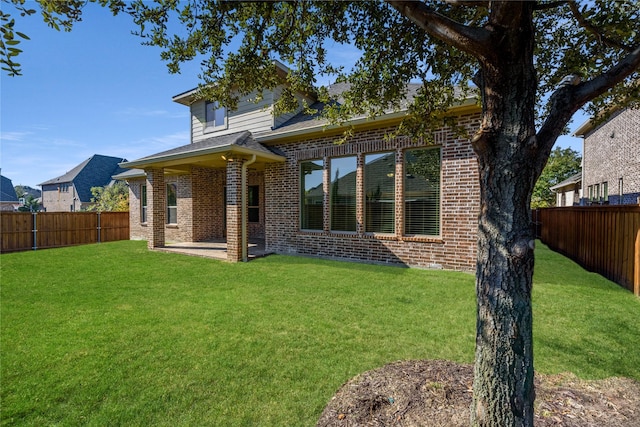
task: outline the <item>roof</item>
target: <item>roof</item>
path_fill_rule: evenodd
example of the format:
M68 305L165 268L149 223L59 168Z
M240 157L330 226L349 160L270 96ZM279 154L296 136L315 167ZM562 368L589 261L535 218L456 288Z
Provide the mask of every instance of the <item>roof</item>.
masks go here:
M164 167L169 168L183 164L185 159L189 159L189 162L207 166L217 166L224 165L229 158L236 156L246 157L254 155L263 162L276 162L285 161L284 157L257 142L249 131L244 131L235 133L211 137L194 143L190 143L179 147L121 164L122 168Z
M0 202L13 202L18 203L18 199L13 185L11 179L4 176L0 175Z
M196 88L190 89L177 95L173 96L172 100L183 105L189 106L195 99L195 95L198 93L199 89L197 86ZM289 68L277 60L272 60L275 66L277 71L281 76L285 76L290 72Z
M550 186L550 190L556 190L563 187L576 184L581 182L582 180L582 172L580 172L570 177L551 187Z
M325 131L331 129L344 129L343 126L335 124L332 125L328 119L322 116L321 111L325 108L326 104L320 102L316 102L309 107L317 112L311 115L302 110L286 122L271 131L261 132L254 135L258 141L265 142L290 137L297 136L320 130ZM397 111L391 110L383 115L372 118L364 115L352 118L347 124L357 126L363 125L368 126L380 126L385 122L397 121L406 116L408 107L417 95L418 91L422 84L414 83L409 83L407 86L407 93L401 104L401 108ZM347 83L337 83L327 87L329 94L336 97L339 104L342 100L340 94L349 89L350 85ZM465 101L453 107L451 111L461 108L469 108L478 109L475 98L471 97L467 97ZM461 94L457 88L456 96Z
M112 180L112 175L116 175L125 171L118 165L127 160L123 158L100 155L96 154L81 163L63 175L44 182L40 184L41 186L68 183L73 183L78 197L81 202L89 202L92 196L91 191L92 187L108 185Z

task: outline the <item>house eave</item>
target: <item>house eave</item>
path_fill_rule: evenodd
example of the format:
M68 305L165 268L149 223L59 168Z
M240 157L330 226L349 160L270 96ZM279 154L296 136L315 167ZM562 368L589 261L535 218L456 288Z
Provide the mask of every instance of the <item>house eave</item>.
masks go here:
M196 150L173 154L152 157L128 162L124 162L119 165L123 168L132 169L139 169L160 168L169 169L173 168L177 171L182 170L187 166L224 167L229 159L234 158L249 158L255 154L258 162L263 163L284 162L285 158L279 155L244 147L240 147L232 145L222 146Z
M329 124L319 120L315 123L307 127L290 130L284 129L279 131L275 130L259 134L255 134L254 137L259 143L280 142L286 142L298 140L302 137L308 138L312 137L338 134L344 131L347 127L352 126L354 130L361 131L395 125L399 124L408 114L406 110L401 110L373 118L365 117L361 117L345 122L345 124ZM446 116L476 113L481 111L480 106L472 99L467 99L466 101L458 105L452 107L447 111Z

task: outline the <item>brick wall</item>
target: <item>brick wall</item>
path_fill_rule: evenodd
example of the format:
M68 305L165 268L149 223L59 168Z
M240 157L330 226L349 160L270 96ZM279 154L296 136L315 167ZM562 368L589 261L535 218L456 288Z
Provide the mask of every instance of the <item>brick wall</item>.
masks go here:
M146 223L143 224L141 218L141 202L142 186L147 184L145 178L128 179L129 191L129 210L130 232L130 240L148 240L148 229Z
M225 238L225 227L224 190L226 183L226 171L222 169L216 169L200 167L193 167L190 175L170 176L165 176L165 185L171 183L177 184L178 192L178 224L165 224L165 237L168 242L206 241ZM131 240L149 240L150 224L141 222L141 187L146 184L145 178L128 179L129 188L130 236ZM258 185L260 189L259 200L260 223L248 223L248 232L250 237L264 238L264 223L265 219L264 208L264 173L259 171L249 171L248 176L248 185Z
M616 113L607 121L588 134L584 140L583 166L584 180L582 184L584 198L589 198L589 186L598 185L602 193L602 183L607 183L610 204L636 204L640 195L640 110L626 109ZM622 195L620 191L620 183L622 183Z
M456 136L450 129L443 129L435 133L435 142L442 147L441 204L441 235L436 237L416 236L408 237L402 235L403 225L402 215L396 215L396 234L373 235L363 232L360 225L355 233L336 233L328 230L309 232L299 230L300 200L299 163L308 160L325 159L325 163L332 157L391 151L396 152L396 211L402 213L403 154L406 149L423 147L426 143L412 141L407 138L384 139L389 128L357 133L346 144L335 145L336 137L327 137L276 145L277 149L284 153L287 158L286 163L268 164L265 171L265 207L267 219L265 233L267 249L279 253L313 255L335 258L448 269L471 271L475 269L478 219L480 197L477 160L467 140ZM479 124L479 114L461 116L459 123L473 132Z

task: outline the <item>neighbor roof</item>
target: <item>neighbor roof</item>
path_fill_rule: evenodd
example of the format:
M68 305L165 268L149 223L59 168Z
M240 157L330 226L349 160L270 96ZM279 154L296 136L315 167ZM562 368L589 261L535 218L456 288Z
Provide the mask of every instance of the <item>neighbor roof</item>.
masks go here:
M570 185L573 185L578 183L581 182L582 178L582 172L580 172L570 177L551 187L550 186L550 190L556 190L563 187Z
M0 202L13 202L17 203L18 199L13 185L11 179L4 176L0 175Z
M103 186L108 185L112 180L112 176L125 171L118 164L127 160L123 158L100 155L96 154L81 163L63 175L44 182L40 184L41 186L68 183L73 183L78 197L81 202L89 202L92 196L91 191L91 187Z

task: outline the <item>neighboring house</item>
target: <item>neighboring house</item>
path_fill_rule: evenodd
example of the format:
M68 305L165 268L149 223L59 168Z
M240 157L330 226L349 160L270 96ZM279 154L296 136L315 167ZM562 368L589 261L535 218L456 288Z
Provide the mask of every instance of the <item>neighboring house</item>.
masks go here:
M104 186L112 183L112 176L125 171L119 167L119 163L126 162L125 158L100 155L95 154L62 176L41 183L42 193L42 206L45 211L79 211L89 206L92 198L91 188Z
M582 181L583 195L582 204L640 204L640 109L631 109L627 108L615 112L603 123L596 125L590 120L585 123L576 131L574 135L583 137L583 176Z
M264 239L266 250L273 253L309 255L350 260L469 271L475 269L480 195L477 160L468 139L459 136L450 128L434 129L435 145L405 137L384 138L395 129L407 112L395 112L373 119L353 118L354 134L345 144L336 144L346 128L330 125L321 119L303 113L302 100L319 110L323 107L311 94L298 94L301 108L296 112L273 117L273 105L283 87L267 93L256 104L249 95L241 100L236 111L227 111L216 103L195 99L195 90L176 95L172 100L190 108L191 140L189 144L122 164L132 170L114 177L128 180L130 191L130 222L131 238L147 239L149 248L163 247L167 241L184 242L226 239L228 261L246 260L247 240L253 238ZM471 99L449 111L471 135L478 129L481 112L475 101ZM280 73L286 76L287 68L277 62ZM339 85L329 88L337 93L345 88Z
M12 211L16 210L19 205L19 200L17 196L13 185L11 179L4 176L0 175L0 211Z
M576 206L579 205L582 195L581 185L582 181L582 172L580 172L551 187L550 190L556 193L556 207Z

